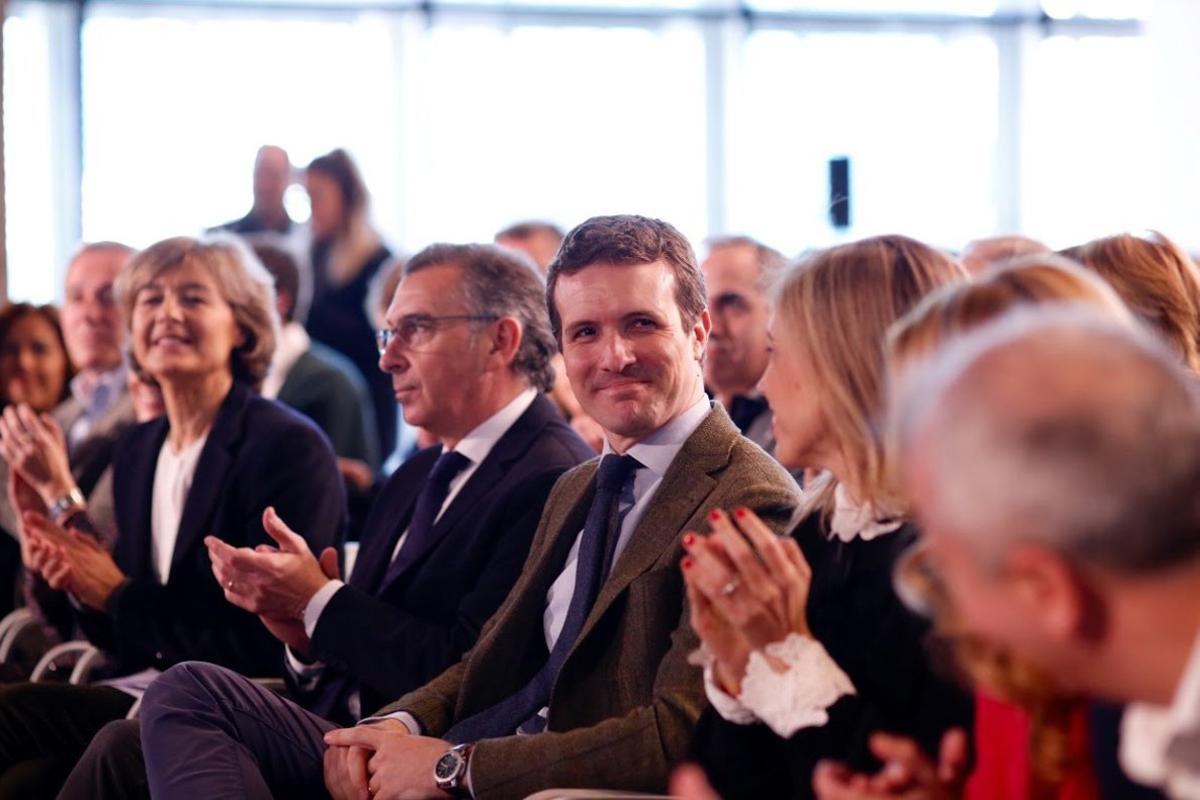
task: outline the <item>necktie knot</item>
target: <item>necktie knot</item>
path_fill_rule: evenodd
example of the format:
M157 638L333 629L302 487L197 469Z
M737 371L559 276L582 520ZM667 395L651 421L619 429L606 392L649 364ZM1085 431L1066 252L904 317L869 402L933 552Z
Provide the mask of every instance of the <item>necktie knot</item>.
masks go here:
M448 484L471 463L470 459L456 451L450 450L442 453L435 462L428 479L430 483Z
M597 473L597 490L604 492L619 492L631 473L642 465L630 455L620 456L610 453L602 458Z

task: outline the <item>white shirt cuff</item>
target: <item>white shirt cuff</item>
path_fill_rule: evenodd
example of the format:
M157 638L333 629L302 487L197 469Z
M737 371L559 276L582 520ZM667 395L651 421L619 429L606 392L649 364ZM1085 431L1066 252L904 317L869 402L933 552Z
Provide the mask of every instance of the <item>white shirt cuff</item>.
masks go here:
M300 660L290 647L285 645L285 663L288 669L303 687L308 687L314 685L325 669L325 662L317 661L308 664Z
M707 698L717 713L725 720L741 725L749 725L758 721L757 717L736 698L723 691L715 677L711 661L704 666L704 686Z
M782 673L776 672L761 652L752 652L742 684L740 703L781 737L788 738L801 729L821 726L829 722L828 709L843 696L856 694L854 685L817 639L793 633L782 641L770 644L765 648L766 654L784 662L788 668Z
M341 580L330 580L316 592L305 607L303 615L303 621L306 634L311 640L319 619L325 608L335 593L345 585Z
M363 725L390 719L398 720L408 728L411 735L422 735L422 728L419 722L408 712L404 711L400 711L389 714L380 716L373 716L361 720L356 724Z

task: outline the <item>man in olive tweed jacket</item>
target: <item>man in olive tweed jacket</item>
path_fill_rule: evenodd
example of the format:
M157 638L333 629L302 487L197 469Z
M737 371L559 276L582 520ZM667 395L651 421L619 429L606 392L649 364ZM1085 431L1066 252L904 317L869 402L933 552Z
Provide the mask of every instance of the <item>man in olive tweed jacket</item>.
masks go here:
M798 499L793 480L770 456L741 436L719 405L710 411L671 463L652 503L606 582L560 674L550 699L547 732L534 736L511 736L478 741L470 760L471 790L477 798L519 798L554 785L656 791L664 789L670 766L685 755L693 725L706 702L699 672L686 658L700 644L690 625L679 563L683 555L680 538L687 530L707 530L706 516L712 508L751 507L782 532ZM594 492L596 459L565 474L551 492L524 571L507 600L486 626L478 643L458 665L374 715L411 713L426 736L441 736L454 722L489 707L522 688L547 657L542 630L546 594L562 567L562 554L581 528Z

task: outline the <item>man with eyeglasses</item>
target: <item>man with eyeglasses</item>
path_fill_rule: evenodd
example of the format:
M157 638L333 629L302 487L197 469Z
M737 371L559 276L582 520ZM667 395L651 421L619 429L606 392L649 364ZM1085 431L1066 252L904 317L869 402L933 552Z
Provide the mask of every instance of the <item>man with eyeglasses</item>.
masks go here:
M177 696L167 705L148 698L142 708L143 719L163 719L182 703L199 702L201 709L159 743L178 755L159 769L174 773L182 766L221 763L222 754L246 752L254 762L290 751L272 721L315 714L339 724L354 724L361 715L435 678L474 644L483 625L507 595L523 565L547 495L560 476L592 454L544 394L555 378L549 362L555 347L543 298L544 280L526 261L488 245L433 245L409 260L386 317L388 328L377 333L381 369L389 373L406 421L434 433L442 443L407 460L384 486L367 519L360 552L347 583L340 580L336 556L331 550L316 558L289 527L302 528L305 520L281 520L268 509L263 524L280 545L274 553L210 545L214 573L232 603L255 613L286 646L290 702L235 674L209 664L187 664L188 675L221 700ZM135 723L116 723L99 734L71 777L63 796L146 796L146 778ZM209 790L172 796L220 796L219 788Z

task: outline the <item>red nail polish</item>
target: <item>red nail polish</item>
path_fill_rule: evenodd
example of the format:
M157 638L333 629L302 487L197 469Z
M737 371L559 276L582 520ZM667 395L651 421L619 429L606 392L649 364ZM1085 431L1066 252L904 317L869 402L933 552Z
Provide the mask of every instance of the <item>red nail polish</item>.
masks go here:
M748 512L746 508L740 507L735 510L735 514L738 519L742 519L746 517Z
M695 542L696 538L693 534L689 532L683 537L682 541L684 546L689 548L693 546Z
M709 514L709 519L712 521L718 521L721 517L721 512L717 509L713 509Z
M695 562L689 557L682 560L682 568L685 570L690 570Z

